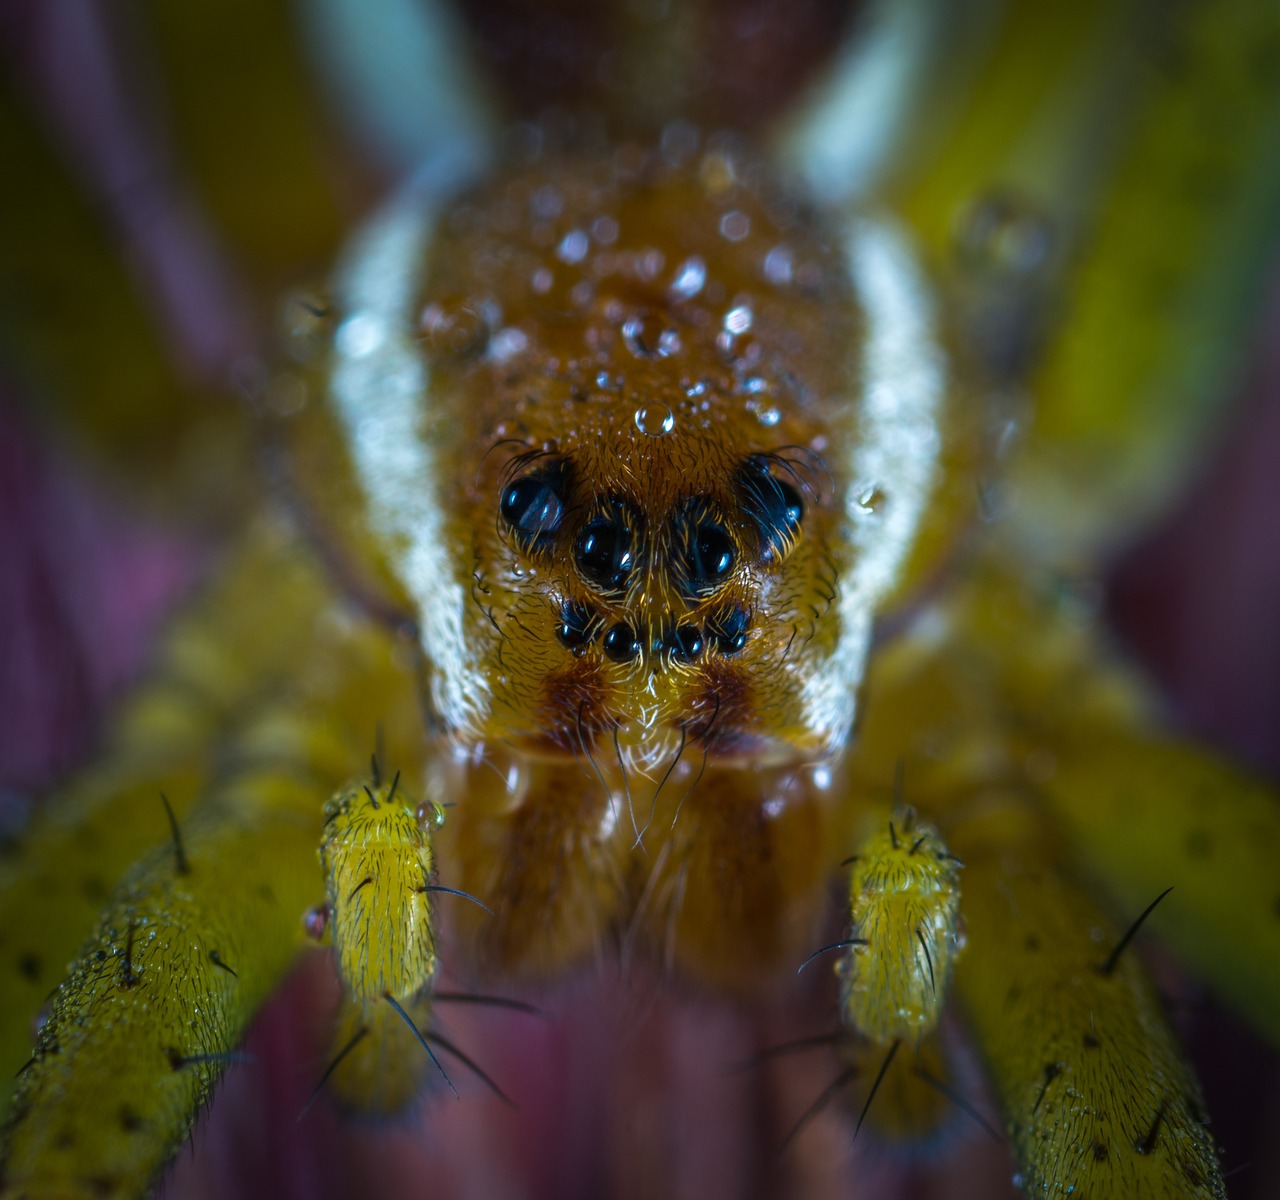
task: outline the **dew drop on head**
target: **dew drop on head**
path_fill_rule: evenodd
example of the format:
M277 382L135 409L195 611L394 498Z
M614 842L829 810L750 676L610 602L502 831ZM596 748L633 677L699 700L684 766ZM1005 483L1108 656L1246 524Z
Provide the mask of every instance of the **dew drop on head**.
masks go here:
M675 417L670 407L663 402L653 402L637 408L634 415L635 423L640 432L650 437L661 437L673 433L675 426Z

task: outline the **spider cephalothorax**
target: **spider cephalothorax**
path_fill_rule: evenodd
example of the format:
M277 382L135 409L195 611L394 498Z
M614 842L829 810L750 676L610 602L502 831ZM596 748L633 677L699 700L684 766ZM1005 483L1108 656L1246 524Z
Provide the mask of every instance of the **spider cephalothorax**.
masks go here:
M393 318L383 297L338 297L336 418L351 433L360 500L389 533L387 558L435 665L434 693L441 718L458 735L571 751L607 735L649 765L672 753L681 736L714 737L720 753L769 757L834 749L846 740L874 611L899 574L932 493L945 411L940 357L915 269L889 228L824 222L772 183L764 166L689 131L678 153L624 149L593 157L549 154L433 212L425 202L398 234L389 221L382 234L405 275L395 302L405 370L416 372L397 415L358 373L368 325ZM403 486L434 507L443 537L470 543L470 556L426 574L410 562L427 537L393 496ZM410 441L422 445L418 467L391 478ZM477 470L466 448L490 446Z

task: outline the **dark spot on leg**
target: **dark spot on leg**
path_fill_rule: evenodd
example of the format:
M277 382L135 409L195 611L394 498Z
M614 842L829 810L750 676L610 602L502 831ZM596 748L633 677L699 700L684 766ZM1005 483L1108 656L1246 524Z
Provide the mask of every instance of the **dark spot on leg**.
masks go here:
M1096 1036L1092 1033L1087 1033L1083 1035L1082 1043L1085 1049L1099 1049L1100 1043Z
M54 1145L57 1150L69 1150L75 1145L75 1139L72 1133L67 1130L62 1130L54 1140Z
M1039 951L1041 944L1039 938L1034 934L1029 934L1026 938L1024 944L1025 949L1032 952Z
M33 952L28 952L21 955L18 961L18 970L24 978L33 983L38 981L40 977L42 964L39 956Z
M145 1123L142 1117L133 1108L126 1104L121 1106L118 1112L118 1118L121 1129L126 1132L133 1133L140 1131Z
M1100 1141L1095 1141L1092 1145L1092 1156L1095 1162L1100 1162L1105 1161L1108 1157L1108 1150L1106 1145Z

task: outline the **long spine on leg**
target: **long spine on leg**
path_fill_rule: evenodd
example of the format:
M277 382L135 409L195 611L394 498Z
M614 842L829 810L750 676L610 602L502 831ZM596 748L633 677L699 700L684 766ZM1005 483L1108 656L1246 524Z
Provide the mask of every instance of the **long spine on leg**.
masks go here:
M985 819L975 819L958 845L967 863L963 906L969 931L969 946L956 971L957 993L990 1071L1026 1194L1173 1198L1225 1197L1225 1188L1195 1079L1181 1057L1158 1000L1131 947L1115 956L1122 935L1080 890L1060 876L1053 852L1029 830L1030 809L1014 805L992 808Z
M145 858L115 893L78 964L58 991L32 1057L18 1080L2 1170L6 1194L27 1196L142 1196L184 1138L254 1013L278 983L303 940L299 915L315 893L316 782L295 767L251 769L220 784L219 803L184 832L184 865L166 846Z

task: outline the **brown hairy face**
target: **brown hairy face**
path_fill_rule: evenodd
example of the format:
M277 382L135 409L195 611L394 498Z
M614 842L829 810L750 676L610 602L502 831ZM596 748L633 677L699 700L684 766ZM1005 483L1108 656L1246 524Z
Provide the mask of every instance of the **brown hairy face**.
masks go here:
M533 748L572 750L606 732L641 761L665 754L683 734L708 740L724 753L754 752L806 738L795 696L806 658L829 649L833 633L823 627L848 550L838 539L837 487L823 452L847 430L860 324L841 254L803 212L767 190L727 149L682 161L624 151L592 166L544 162L456 205L442 219L432 248L419 307L434 391L457 416L441 460L455 469L442 494L456 497L459 544L470 546L473 586L465 636L478 647L495 699L489 730Z

